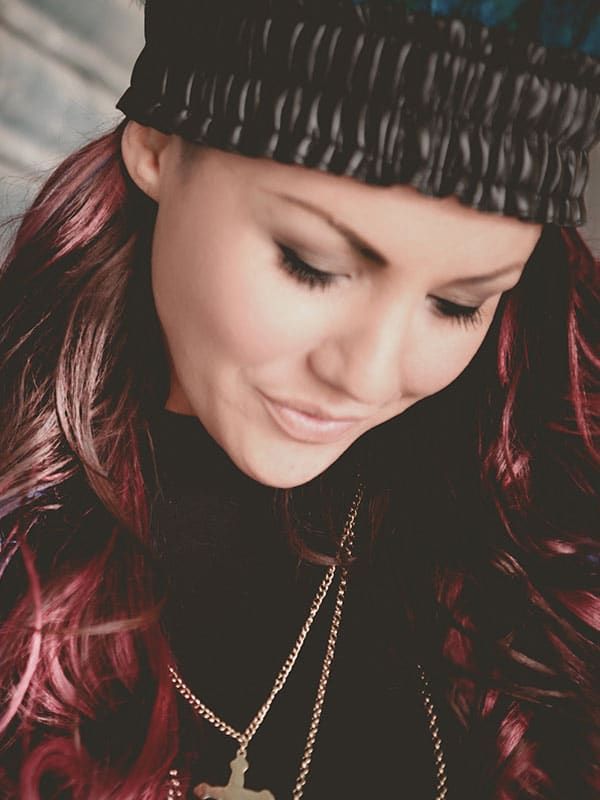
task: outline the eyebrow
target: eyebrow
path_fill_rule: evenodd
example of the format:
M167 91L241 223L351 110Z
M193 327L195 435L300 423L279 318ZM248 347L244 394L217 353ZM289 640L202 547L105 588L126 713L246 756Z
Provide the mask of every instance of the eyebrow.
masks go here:
M349 244L359 255L378 266L389 266L388 259L379 252L354 231L338 220L328 211L312 204L310 201L284 193L268 192L271 194L289 203L302 208L318 216L344 237ZM468 286L485 284L523 268L523 263L511 263L492 272L450 280L447 285Z
M387 266L388 262L386 258L355 232L339 221L329 212L317 206L315 206L307 200L283 193L270 193L285 201L300 207L318 216L324 220L334 229L341 234L355 251L360 255L378 266Z
M513 263L500 268L492 272L484 274L455 279L449 282L449 284L460 286L475 285L490 283L499 278L516 272L523 269L523 263Z

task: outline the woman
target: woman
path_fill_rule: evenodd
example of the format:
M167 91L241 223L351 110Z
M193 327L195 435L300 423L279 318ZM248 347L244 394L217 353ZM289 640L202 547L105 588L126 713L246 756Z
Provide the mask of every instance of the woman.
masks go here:
M600 138L598 16L592 4L366 2L256 1L244 4L154 0L146 4L146 45L119 106L126 116L117 128L71 156L57 169L25 215L0 275L2 498L2 789L7 798L298 798L406 796L417 798L592 798L600 785L596 764L597 562L597 264L575 228L583 222L588 149ZM550 25L561 7L570 25Z

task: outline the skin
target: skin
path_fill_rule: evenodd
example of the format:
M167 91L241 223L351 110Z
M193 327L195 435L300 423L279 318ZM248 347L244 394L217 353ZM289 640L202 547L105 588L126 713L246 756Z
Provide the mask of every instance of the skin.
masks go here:
M165 408L179 413L195 415L241 471L264 485L285 488L297 487L322 473L361 435L450 384L469 364L487 333L502 293L515 286L541 234L542 226L505 216L481 212L460 203L455 197L431 198L408 186L379 187L320 171L193 146L132 121L125 128L122 144L124 163L137 186L159 204L151 263L153 295L171 363L171 389ZM334 416L361 418L334 443L299 442L282 431L265 407L264 396L326 408ZM303 261L339 276L326 289L301 283L281 266L278 242L294 249ZM378 264L353 249L343 236L317 215L281 196L318 205L376 250L387 263ZM443 316L438 299L455 304L480 307L480 319L465 321ZM491 280L475 284L463 281L482 274ZM510 265L511 270L493 279L490 274Z

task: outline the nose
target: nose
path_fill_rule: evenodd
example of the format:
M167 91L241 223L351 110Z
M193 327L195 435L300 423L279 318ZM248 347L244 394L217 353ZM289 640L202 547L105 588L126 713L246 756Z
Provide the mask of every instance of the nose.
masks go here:
M356 402L370 408L382 407L407 393L403 371L403 354L408 343L411 313L409 300L400 301L396 298L395 302L369 306L365 313L355 314L338 323L335 331L329 331L328 335L310 355L310 366L319 379L340 394L349 396Z

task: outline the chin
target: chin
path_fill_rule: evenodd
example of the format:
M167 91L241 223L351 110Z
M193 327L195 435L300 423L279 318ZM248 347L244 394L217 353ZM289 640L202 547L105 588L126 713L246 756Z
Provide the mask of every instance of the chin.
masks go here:
M252 479L266 486L276 489L292 489L308 483L326 471L340 455L336 455L326 459L324 464L316 463L303 465L297 464L278 467L272 465L263 470L259 465L248 463L236 463L239 469Z
M325 470L300 472L295 474L285 476L280 473L276 473L260 471L256 471L242 470L252 479L266 486L276 489L293 489L308 483L320 475Z

